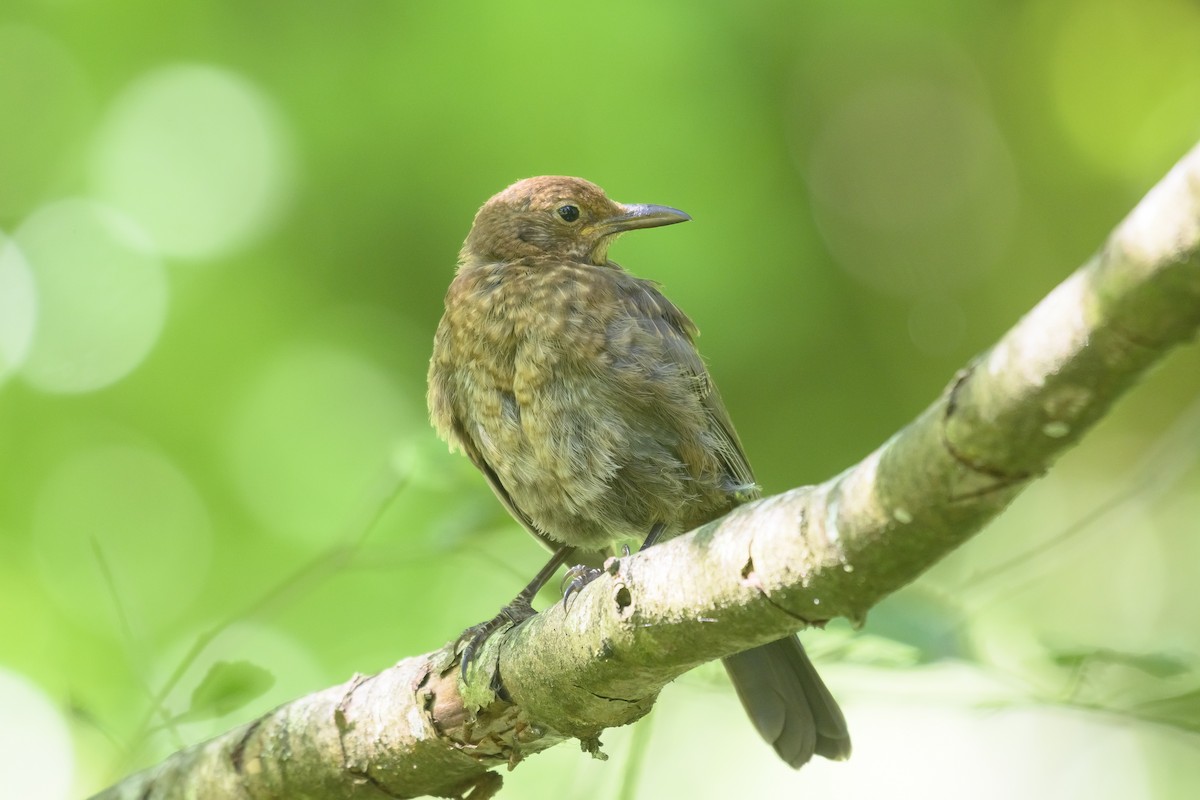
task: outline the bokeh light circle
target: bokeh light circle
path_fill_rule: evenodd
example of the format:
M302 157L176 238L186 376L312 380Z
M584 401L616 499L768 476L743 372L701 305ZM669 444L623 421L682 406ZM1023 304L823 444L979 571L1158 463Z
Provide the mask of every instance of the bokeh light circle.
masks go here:
M20 249L0 232L0 385L23 363L31 342L37 315L37 302L35 286L29 267Z
M235 413L228 436L231 469L245 502L267 529L291 541L305 541L314 546L329 545L361 518L361 508L382 475L392 469L393 453L399 440L412 426L412 406L394 380L377 365L352 352L326 345L296 346L277 357L248 388Z
M278 217L291 188L292 163L284 125L267 96L246 79L225 69L204 65L172 65L157 69L136 80L115 100L96 138L92 168L95 193L138 219L166 255L199 259L220 255L263 235Z
M1052 108L1071 143L1097 171L1144 185L1149 176L1157 175L1191 146L1200 134L1197 112L1200 102L1200 8L1188 0L1170 0L1139 5L1118 0L1076 0L1054 8L1050 13L1061 13L1049 67Z
M75 759L71 738L66 724L55 707L40 689L22 676L0 668L0 789L5 797L27 800L61 800L71 796Z
M1009 151L989 112L968 92L940 79L914 75L877 78L840 102L825 121L807 158L814 218L830 252L844 269L871 286L901 296L914 297L962 284L997 263L1012 234L1017 208L1016 178Z
M45 480L35 500L32 523L35 560L41 580L57 603L74 617L99 629L118 631L117 601L135 632L159 630L193 602L207 576L213 539L208 510L190 480L172 463L158 453L126 445L106 445L84 450L68 458ZM113 586L104 575L110 571Z
M127 219L111 209L87 200L69 199L41 208L25 221L12 235L32 271L38 297L37 322L32 343L22 369L23 377L33 386L49 392L71 393L97 390L122 378L140 364L159 337L165 318L168 300L167 287L161 264L144 235Z
M909 312L907 325L910 338L917 350L931 356L941 356L953 354L963 345L967 324L966 316L961 305L950 298L932 292L923 296L915 298Z

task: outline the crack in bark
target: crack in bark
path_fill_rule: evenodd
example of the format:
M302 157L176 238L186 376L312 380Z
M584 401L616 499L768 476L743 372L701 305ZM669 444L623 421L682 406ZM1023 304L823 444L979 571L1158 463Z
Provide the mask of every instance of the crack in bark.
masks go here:
M769 604L791 618L802 623L807 627L811 627L819 624L825 620L816 621L806 616L804 616L785 607L776 602L772 597L760 588L760 592L766 601Z
M1000 493L1018 485L1034 479L1038 475L1030 474L1025 474L1006 480L999 480L993 485L969 492L952 495L946 500L950 503L959 503L972 502L996 493Z
M339 747L343 768L354 770L347 762L347 755L345 745L345 734L354 728L347 716L346 709L355 691L361 686L370 681L373 676L366 676L356 673L351 679L349 684L335 708L334 715L334 721L338 736Z
M753 566L753 559L748 559L747 564L743 567L742 574L743 580L754 588L767 603L792 619L804 623L806 627L815 624L810 619L792 611L776 602L757 579Z
M397 800L405 800L406 795L398 794L393 792L377 778L370 774L369 770L359 770L352 768L347 768L351 773L365 780L387 797Z
M641 702L641 698L635 699L603 695L589 690L584 687L576 685L576 688L592 696L605 701L615 702L627 705L634 705Z
M238 740L230 751L229 758L232 766L235 772L239 777L243 774L244 766L244 753L250 739L263 723L264 717L259 717L249 724L246 731Z
M1010 472L975 461L959 449L951 440L948 431L950 421L958 409L958 393L975 371L977 360L957 373L947 392L946 406L939 432L939 438L945 450L955 462L964 468L977 474L997 481L998 485L952 498L952 500L965 499L981 496L1003 489L1016 483L1029 480L1035 474L1027 471Z

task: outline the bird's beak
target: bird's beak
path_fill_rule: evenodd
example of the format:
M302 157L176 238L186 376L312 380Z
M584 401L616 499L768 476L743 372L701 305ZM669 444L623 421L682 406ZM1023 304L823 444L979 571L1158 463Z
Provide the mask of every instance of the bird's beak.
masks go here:
M663 226L688 221L692 218L687 213L667 206L647 204L622 204L618 214L600 221L597 227L601 228L605 235L619 233L631 230Z

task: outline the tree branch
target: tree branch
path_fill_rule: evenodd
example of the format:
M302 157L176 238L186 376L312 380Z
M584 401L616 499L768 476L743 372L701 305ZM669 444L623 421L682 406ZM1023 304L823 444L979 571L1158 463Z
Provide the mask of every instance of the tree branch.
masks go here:
M98 795L102 798L245 797L383 798L425 795L487 797L499 788L500 776L488 770L573 737L597 755L600 733L608 727L630 723L648 712L662 686L694 666L841 616L860 621L871 606L920 574L975 533L1090 428L1153 362L1200 327L1200 145L1189 153L1117 228L1099 254L1057 288L986 353L971 362L925 412L863 461L820 486L798 488L748 505L696 531L615 563L564 609L560 603L525 624L490 639L465 686L459 684L456 656L449 647L287 704L236 730L180 753Z

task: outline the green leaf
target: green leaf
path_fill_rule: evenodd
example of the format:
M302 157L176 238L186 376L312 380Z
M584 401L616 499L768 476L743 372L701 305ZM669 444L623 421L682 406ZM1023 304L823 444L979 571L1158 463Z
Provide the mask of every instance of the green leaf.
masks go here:
M220 717L239 709L266 693L275 684L273 673L248 661L227 662L221 661L213 664L192 694L190 707L180 718L192 721Z

